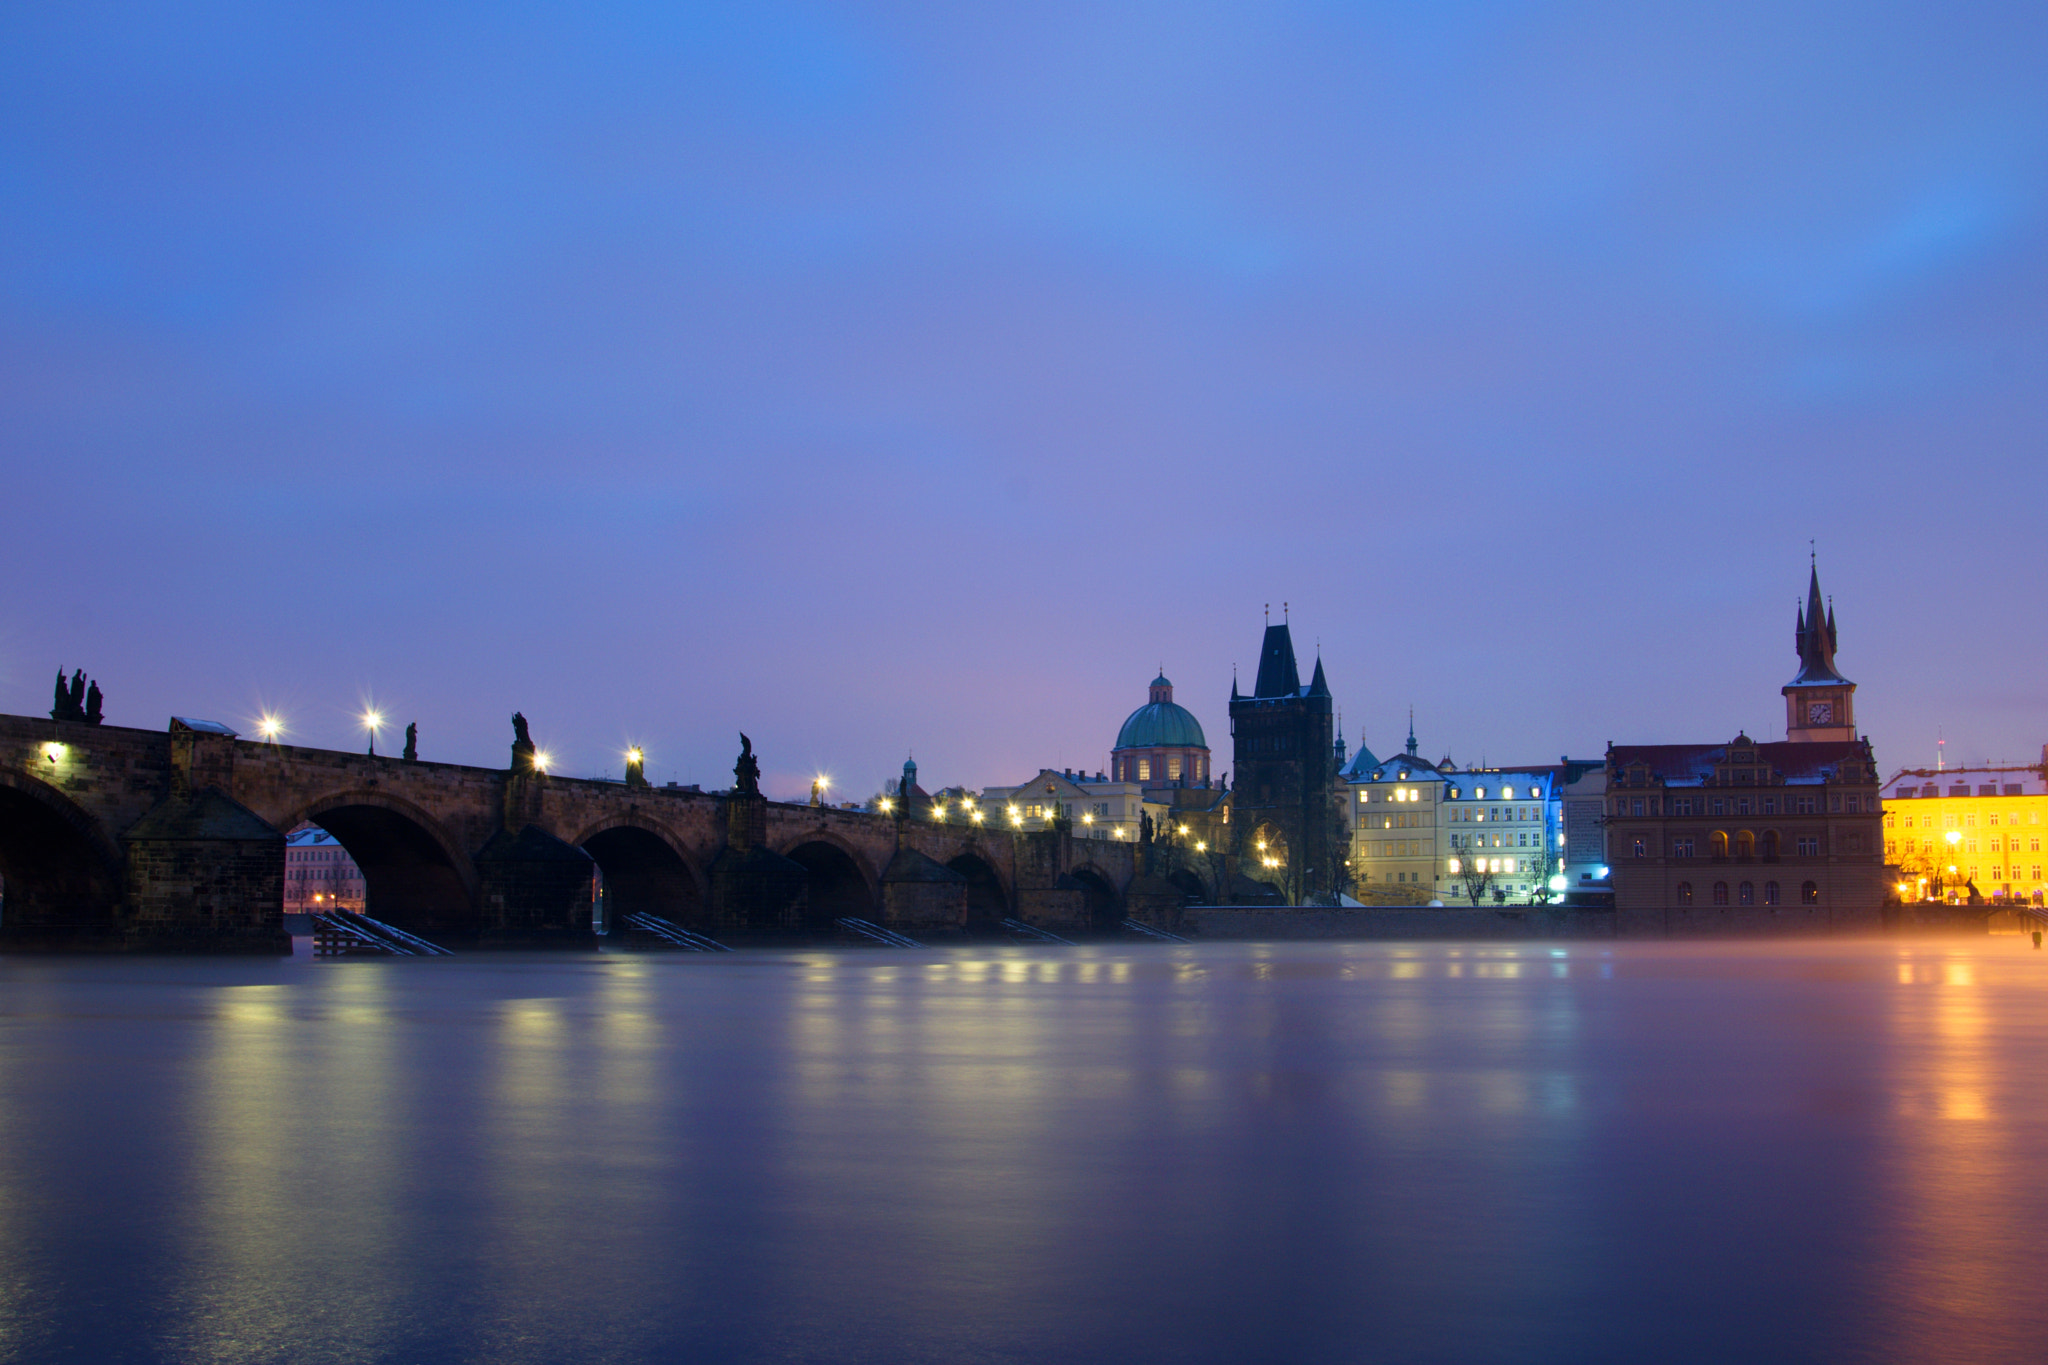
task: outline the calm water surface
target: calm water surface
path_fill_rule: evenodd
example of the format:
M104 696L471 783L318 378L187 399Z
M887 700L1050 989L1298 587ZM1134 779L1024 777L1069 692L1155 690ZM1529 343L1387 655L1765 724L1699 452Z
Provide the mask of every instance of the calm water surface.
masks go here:
M987 1361L2041 1361L2048 1344L2048 953L1997 937L1969 942L1682 946L1234 945L317 963L0 961L0 1359L122 1362Z

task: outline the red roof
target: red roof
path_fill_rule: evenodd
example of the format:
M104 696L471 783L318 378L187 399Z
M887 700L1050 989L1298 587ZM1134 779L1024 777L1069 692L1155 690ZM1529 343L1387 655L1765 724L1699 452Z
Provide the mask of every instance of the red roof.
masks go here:
M1610 767L1617 770L1640 763L1648 766L1652 775L1669 783L1692 783L1711 777L1715 765L1728 763L1729 743L1714 745L1685 744L1611 746L1608 752ZM1771 742L1754 744L1758 767L1767 765L1787 782L1822 782L1833 776L1839 765L1846 760L1864 761L1868 756L1865 741L1830 741L1826 742Z

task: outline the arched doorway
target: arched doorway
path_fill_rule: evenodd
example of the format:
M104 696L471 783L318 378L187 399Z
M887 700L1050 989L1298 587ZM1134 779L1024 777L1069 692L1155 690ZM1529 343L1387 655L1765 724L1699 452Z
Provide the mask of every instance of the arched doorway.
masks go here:
M1091 868L1080 868L1070 874L1083 890L1086 898L1087 919L1092 930L1107 931L1118 929L1124 919L1121 901L1114 888L1103 875Z
M645 913L691 928L699 928L704 910L702 892L692 871L665 839L648 830L623 824L584 838L581 846L598 865L602 880L608 930L616 932L625 915Z
M996 925L1010 914L1007 900L1000 879L993 866L977 854L963 853L948 861L947 866L967 878L966 898L969 927Z
M1170 874L1168 880L1181 891L1184 905L1198 905L1207 903L1208 893L1200 879L1195 873L1186 869L1180 869Z
M433 940L470 938L482 929L473 897L453 856L436 833L403 811L344 797L332 806L312 808L303 818L331 833L363 872L365 915Z
M877 913L872 886L860 867L846 851L829 842L813 841L793 848L783 855L805 868L807 900L804 918L805 928L828 931L835 920L844 917L874 919Z
M19 944L110 936L116 930L116 911L122 895L122 875L117 856L93 831L92 820L57 792L29 779L10 779L0 785L0 939Z

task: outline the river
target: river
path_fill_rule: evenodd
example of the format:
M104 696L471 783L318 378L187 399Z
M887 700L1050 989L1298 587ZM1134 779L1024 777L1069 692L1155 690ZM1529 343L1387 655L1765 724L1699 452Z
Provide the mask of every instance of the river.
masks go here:
M1501 1362L2040 1361L2048 1340L2048 952L1997 936L1964 941L1677 944L1231 944L343 961L0 959L0 1358L12 1362Z

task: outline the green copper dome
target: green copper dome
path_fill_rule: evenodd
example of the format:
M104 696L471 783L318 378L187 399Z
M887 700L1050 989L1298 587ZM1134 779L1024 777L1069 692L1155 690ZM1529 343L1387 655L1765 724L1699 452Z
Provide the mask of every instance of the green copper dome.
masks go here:
M1172 701L1172 686L1163 673L1150 684L1152 701L1131 713L1121 727L1115 746L1116 750L1167 747L1207 748L1202 728L1192 713Z

